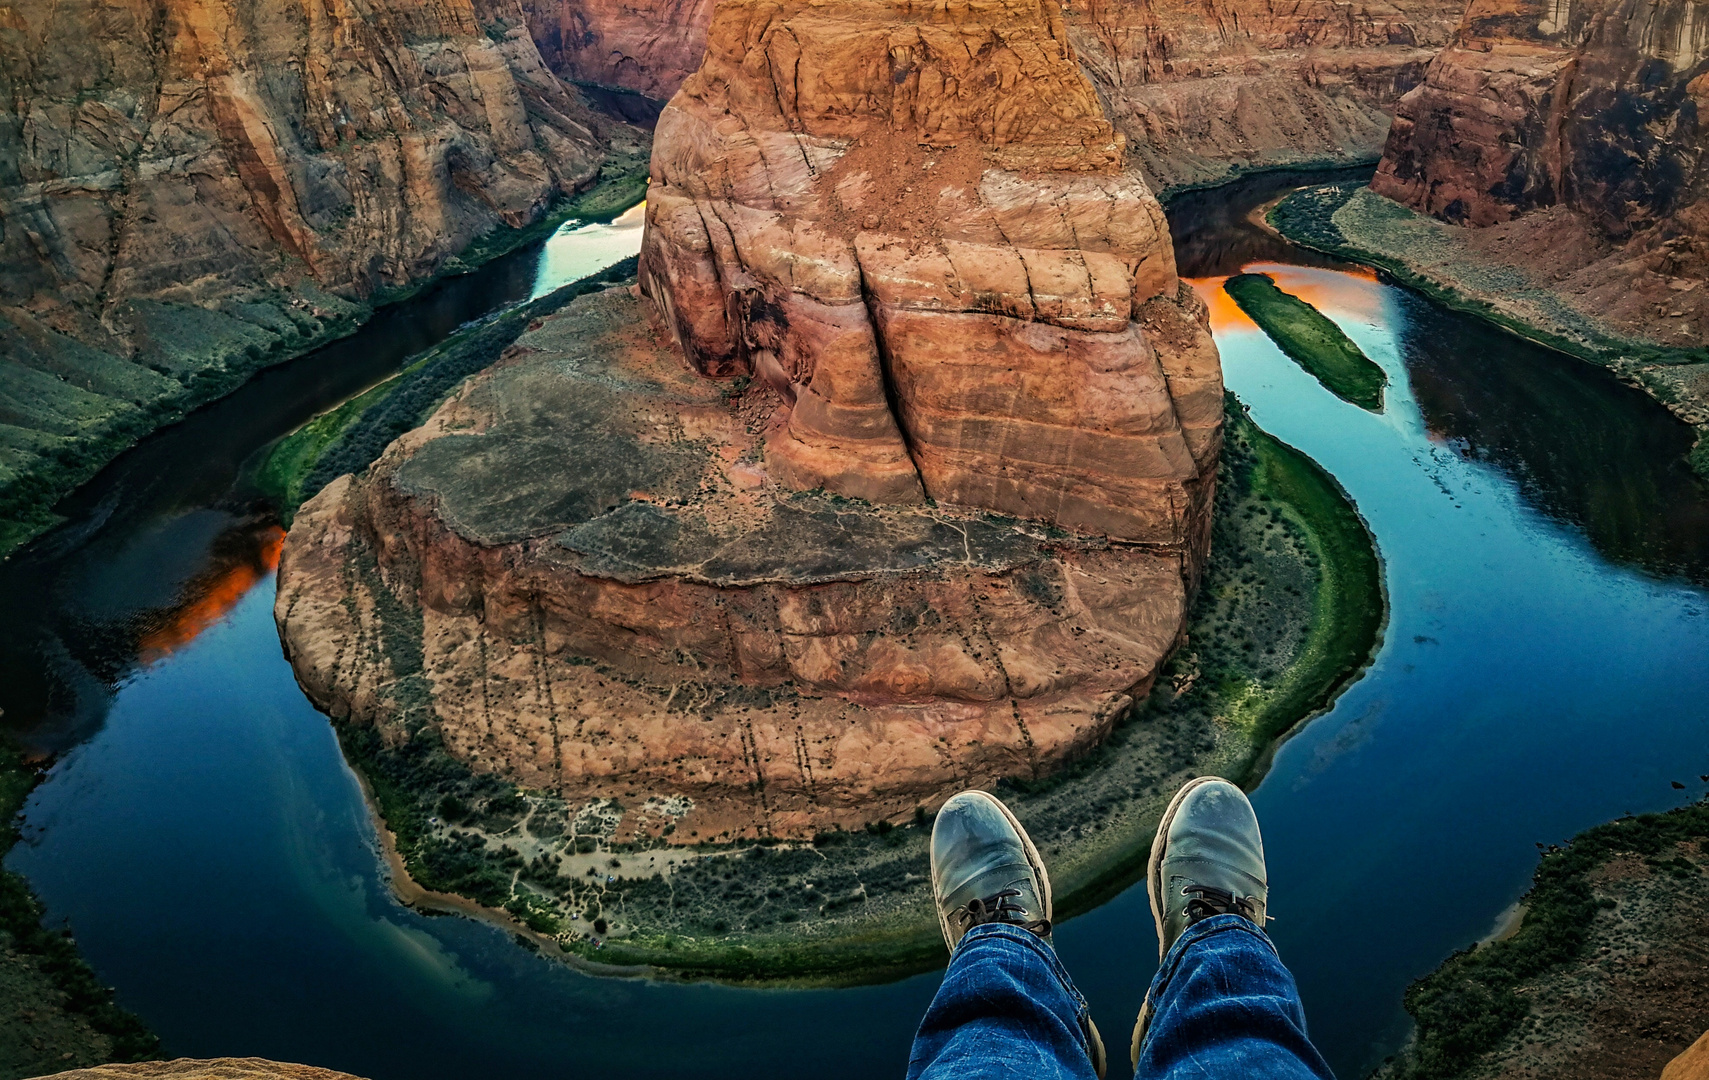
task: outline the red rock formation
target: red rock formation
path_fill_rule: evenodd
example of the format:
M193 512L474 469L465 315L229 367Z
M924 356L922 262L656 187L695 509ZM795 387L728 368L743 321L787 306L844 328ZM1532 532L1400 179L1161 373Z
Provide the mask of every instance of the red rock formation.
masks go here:
M1660 1080L1709 1080L1709 1032L1706 1032L1688 1048L1671 1061L1664 1068Z
M1425 63L1446 42L1463 7L1463 0L1405 0L1351 5L1315 2L1274 5L1235 0L1198 3L1093 0L1066 13L1072 43L1153 186L1211 182L1228 177L1235 168L1263 168L1309 161L1360 161L1377 156L1394 102L1421 79Z
M1085 5L1073 4L1062 15L1077 56L1153 186L1208 182L1227 177L1237 168L1271 167L1306 161L1364 161L1378 156L1397 98L1420 81L1429 58L1447 41L1463 9L1462 0L1408 0L1351 6L1318 2L1277 7L1236 0L1198 4L1099 0ZM713 8L708 0L669 0L642 7L596 0L528 0L531 26L549 64L564 77L634 90L663 100L699 65Z
M713 0L656 0L642 5L629 0L524 0L532 33L548 65L566 79L636 92L661 101L669 98L702 61Z
M759 385L730 402L724 385L687 371L626 289L580 300L519 339L508 361L484 373L360 479L341 478L300 509L283 552L276 612L286 650L307 693L335 716L380 725L389 741L414 738L428 722L458 758L579 804L616 797L627 807L677 806L647 819L681 843L748 835L800 836L905 815L966 785L1040 773L1098 743L1133 700L1146 694L1181 632L1188 600L1181 555L1062 536L987 515L920 506L876 507L778 489L755 463L771 393Z
M571 799L689 807L673 841L760 834L796 836L906 814L962 786L1046 770L1099 742L1174 649L1205 548L1222 417L1221 370L1202 306L1176 276L1166 222L1076 65L1054 6L1023 0L958 0L928 12L900 3L819 4L724 0L712 22L707 58L660 118L640 279L656 321L625 291L579 301L517 341L512 360L486 373L358 481L339 480L300 510L282 557L276 616L300 681L323 707L405 738L430 721L457 757Z
M349 1074L298 1064L276 1062L258 1058L232 1058L198 1059L179 1058L166 1061L109 1064L57 1073L40 1080L361 1080Z
M1380 193L1448 221L1481 226L1506 221L1533 209L1562 205L1585 217L1598 231L1617 241L1654 230L1656 244L1684 236L1709 240L1709 161L1702 117L1709 106L1709 18L1693 0L1472 0L1453 43L1432 62L1426 82L1402 100L1373 188Z
M20 0L0 20L0 309L17 323L33 319L128 356L128 304L148 298L219 307L267 302L266 292L306 279L349 295L417 280L495 224L520 225L535 220L555 197L592 181L606 152L587 109L541 62L515 0L340 0L332 4L235 0L168 0L164 3Z
M928 13L898 2L837 6L726 0L714 14L706 60L667 107L657 128L641 279L695 370L717 377L750 374L770 384L786 402L767 439L766 467L782 483L891 503L933 500L1034 518L1081 531L1202 553L1221 422L1221 370L1190 293L1177 280L1165 219L1079 68L1053 2L958 3Z

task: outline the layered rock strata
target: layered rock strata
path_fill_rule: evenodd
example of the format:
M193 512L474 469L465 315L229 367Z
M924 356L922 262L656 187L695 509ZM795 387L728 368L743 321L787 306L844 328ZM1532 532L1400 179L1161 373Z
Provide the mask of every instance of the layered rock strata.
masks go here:
M825 490L882 503L936 502L978 507L1186 553L1203 552L1221 419L1221 377L1214 347L1176 273L1166 221L1077 64L1055 4L1008 0L962 1L931 13L901 2L837 5L726 0L715 12L705 61L666 108L657 127L640 280L694 370L710 377L756 377L785 402L765 441L768 473L789 488Z
M713 0L653 0L645 5L623 0L524 0L531 31L545 61L564 79L634 92L661 102L670 98L702 61Z
M1268 5L1242 0L1213 0L1209 4L1093 2L1071 5L1066 18L1077 53L1154 187L1215 183L1241 170L1301 164L1368 161L1380 154L1395 103L1421 80L1427 63L1449 38L1464 7L1463 0L1405 0L1354 5L1315 3Z
M1432 62L1426 81L1403 99L1372 189L1385 197L1469 230L1463 242L1484 263L1513 266L1529 280L1545 279L1564 304L1600 326L1607 335L1700 352L1709 306L1701 283L1709 274L1709 30L1709 11L1688 0L1474 0L1452 43Z
M514 0L362 0L331 5L179 0L159 4L22 1L0 21L0 148L0 312L123 354L130 353L139 303L200 304L241 320L243 291L264 292L304 281L351 296L419 279L494 225L522 226L595 177L606 151L589 109L544 66Z
M1153 187L1215 182L1237 171L1303 163L1365 162L1379 156L1395 102L1422 79L1426 63L1449 39L1464 8L1463 0L1409 0L1352 6L1323 3L1263 5L1244 0L1216 0L1208 4L1099 2L1069 5L1061 14L1077 56ZM713 6L708 0L666 0L644 7L593 0L572 4L560 0L528 0L531 27L549 64L565 78L631 90L665 100L700 63Z
M602 120L543 64L516 0L354 0L330 4L239 0L167 0L161 3L22 0L0 16L0 553L53 522L47 507L140 435L233 388L258 369L348 333L367 315L374 294L419 282L490 231L539 222L557 200L595 182L611 149L635 159L646 149L644 133Z
M1099 742L1173 651L1205 552L1222 417L1222 375L1201 302L1176 276L1165 220L1075 62L1055 7L1016 0L963 0L928 12L900 2L837 5L726 0L714 13L706 59L659 119L638 288L577 302L517 341L512 361L480 378L360 479L337 481L299 511L281 564L278 621L303 686L333 714L386 725L390 738L415 738L430 726L455 757L567 798L679 809L655 815L677 842L750 835L796 836L908 814L960 787L1042 772Z
M307 693L337 717L380 724L388 740L437 737L458 759L576 803L615 798L676 843L750 835L800 836L909 814L958 788L1041 771L1096 744L1133 700L1144 695L1180 635L1188 597L1182 556L944 507L869 505L819 492L792 493L767 480L762 437L779 398L759 383L741 394L686 369L626 289L579 300L519 339L507 360L476 379L360 478L342 477L301 508L283 551L276 613L287 652Z
M1562 205L1584 215L1604 234L1618 240L1667 224L1700 238L1709 230L1709 209L1700 205L1709 189L1702 111L1709 106L1709 17L1695 0L1473 0L1452 43L1431 64L1426 81L1403 100L1373 188L1380 193L1448 221L1480 226L1506 221L1534 209Z

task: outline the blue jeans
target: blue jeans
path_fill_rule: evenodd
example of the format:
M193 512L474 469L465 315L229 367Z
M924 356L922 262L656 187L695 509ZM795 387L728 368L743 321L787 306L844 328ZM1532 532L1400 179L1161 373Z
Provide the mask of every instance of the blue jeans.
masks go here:
M1326 1063L1309 1041L1296 986L1266 934L1239 915L1215 915L1188 928L1171 948L1150 986L1151 1017L1135 1075L1140 1080L1334 1080ZM1013 925L992 922L969 930L953 953L942 984L918 1029L911 1055L907 1080L982 1080L989 1077L1034 1077L1040 1080L1096 1080L1089 1050L1088 1007L1050 946L1032 933ZM1110 1056L1120 1059L1125 1037Z

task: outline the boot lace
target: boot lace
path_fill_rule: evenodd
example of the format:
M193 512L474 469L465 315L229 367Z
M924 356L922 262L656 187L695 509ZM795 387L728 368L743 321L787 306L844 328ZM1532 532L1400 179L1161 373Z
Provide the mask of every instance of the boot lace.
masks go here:
M1184 911L1189 925L1218 914L1238 914L1256 923L1256 906L1254 898L1235 895L1229 891L1190 882L1181 889L1181 894L1190 898Z
M1026 920L1026 909L1013 899L1022 895L1018 889L1007 889L985 898L974 898L953 913L953 917L960 921L963 932L979 925L996 922L1003 922L1018 926L1042 937L1049 935L1052 926L1049 919Z

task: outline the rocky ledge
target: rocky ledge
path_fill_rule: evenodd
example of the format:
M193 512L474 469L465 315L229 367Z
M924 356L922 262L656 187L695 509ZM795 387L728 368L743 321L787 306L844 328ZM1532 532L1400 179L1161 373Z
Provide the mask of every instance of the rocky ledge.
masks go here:
M1367 188L1339 185L1305 189L1288 197L1268 214L1269 222L1292 241L1378 267L1450 307L1484 318L1514 333L1607 368L1628 384L1642 389L1699 432L1690 462L1702 476L1709 477L1709 355L1697 330L1709 316L1700 278L1652 271L1608 255L1608 241L1589 232L1581 218L1565 207L1553 207L1481 229L1455 225L1418 213Z
M476 767L579 802L610 797L652 812L627 816L633 829L681 842L755 835L795 836L907 815L958 787L1038 773L1098 742L1134 698L1144 696L1182 631L1188 589L1179 550L1117 543L986 513L927 505L881 506L816 491L795 493L767 479L763 446L779 400L757 383L742 393L687 371L626 288L582 298L540 324L360 478L341 478L300 509L282 557L276 613L288 653L310 697L337 716L380 721L401 738L431 719L449 751Z
M1582 323L1612 341L1605 352L1632 355L1672 351L1674 360L1709 360L1702 344L1709 311L1701 284L1709 272L1709 173L1703 117L1709 106L1709 36L1700 6L1688 0L1633 3L1616 0L1472 0L1451 43L1431 63L1425 81L1401 100L1372 191L1455 226L1453 244L1512 283L1496 293L1546 288L1565 317L1548 321Z

